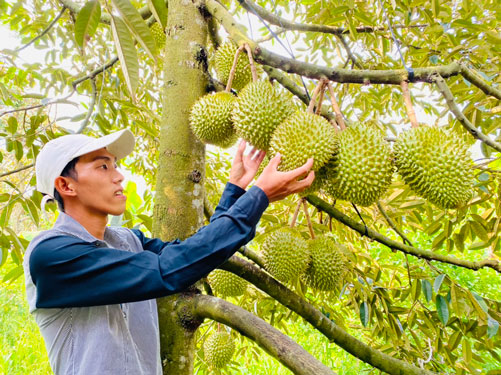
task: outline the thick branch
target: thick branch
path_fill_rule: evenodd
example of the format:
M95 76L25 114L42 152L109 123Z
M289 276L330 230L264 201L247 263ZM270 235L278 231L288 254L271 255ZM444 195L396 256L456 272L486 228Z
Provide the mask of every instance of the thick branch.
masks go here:
M195 295L193 298L194 310L194 314L200 318L209 318L231 327L257 343L263 348L272 356L276 358L285 366L291 370L294 374L301 375L330 375L335 374L331 369L324 365L289 337L253 314L224 300L212 296L204 295Z
M392 249L400 251L423 259L432 260L455 265L461 267L476 270L486 267L492 268L501 274L501 263L494 259L487 259L480 261L471 261L459 259L451 256L440 254L406 245L388 238L377 232L371 229L367 228L367 233L364 225L345 215L318 197L313 195L308 195L307 200L318 209L323 211L333 218L358 232L362 235L366 235L371 238Z
M310 25L290 22L289 20L279 17L267 11L263 8L258 6L249 0L238 0L241 5L247 10L258 15L263 19L274 25L282 27L289 30L304 31L318 32L332 34L336 35L349 34L349 30L345 28L313 24ZM376 27L364 26L356 28L357 33L372 33L376 31L387 31L387 27ZM429 26L426 24L421 25L395 25L394 28L423 28Z
M55 18L47 27L47 28L42 31L42 33L37 36L30 41L28 43L17 49L13 52L18 52L26 48L42 37L49 32L51 28L55 25L62 15L63 15L67 8L68 7L64 6L63 7L60 12Z
M264 261L262 257L257 253L245 246L242 246L238 251L243 255L254 262L256 264L263 269L265 269Z
M454 100L454 97L448 86L444 80L440 75L434 75L433 79L437 86L439 90L442 94L445 99L448 106L451 111L457 119L470 134L475 138L480 140L492 148L501 153L501 144L494 141L484 134L479 130L468 120L457 106Z
M78 4L70 0L59 0L60 3L65 7L69 9L72 13L76 13L77 14L81 10L81 6ZM138 11L143 19L145 19L149 18L152 14L148 6L141 7L143 8L138 9ZM109 24L111 23L111 19L109 14L102 14L100 21L102 23Z
M233 257L221 266L221 268L234 273L250 282L288 308L302 317L329 339L357 358L381 370L394 375L429 375L433 373L418 368L401 360L392 357L379 351L356 339L334 323L312 305L306 301L264 272L245 260L235 257Z
M461 64L461 73L463 77L483 91L483 92L496 98L501 100L501 90L495 88L491 86L484 80L479 76L463 64Z
M239 44L248 43L253 50L254 56L256 61L262 64L271 66L290 73L295 73L307 77L315 79L325 78L335 82L346 83L371 84L391 84L400 85L401 81L405 79L409 79L407 70L403 69L397 70L358 70L338 69L330 68L302 62L273 53L261 47L255 42L248 38L244 31L241 29L232 16L224 7L215 0L206 0L207 10L219 21L230 35L233 40ZM459 63L452 63L448 65L425 68L417 68L414 70L415 74L412 82L432 82L432 74L438 73L443 77L449 77L459 74L461 69Z

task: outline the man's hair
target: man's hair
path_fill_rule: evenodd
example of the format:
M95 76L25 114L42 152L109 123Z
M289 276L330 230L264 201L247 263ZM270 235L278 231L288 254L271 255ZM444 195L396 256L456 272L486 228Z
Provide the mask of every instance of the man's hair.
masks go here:
M79 157L76 157L67 164L61 173L60 176L66 177L70 177L76 180L78 179L78 175L75 166L79 159ZM64 204L63 200L61 196L57 191L58 190L54 189L54 197L57 202L60 211L64 213Z

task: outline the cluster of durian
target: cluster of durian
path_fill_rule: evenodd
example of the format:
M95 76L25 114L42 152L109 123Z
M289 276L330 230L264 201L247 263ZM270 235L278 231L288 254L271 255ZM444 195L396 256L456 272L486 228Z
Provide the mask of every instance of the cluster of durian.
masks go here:
M284 283L288 283L300 277L304 282L315 290L324 291L333 291L338 287L343 276L346 264L342 252L332 238L323 235L306 241L296 229L287 227L279 229L269 234L262 245L263 260L266 270L278 280Z
M209 337L205 341L203 347L205 360L208 366L213 369L220 369L227 365L230 361L235 351L235 344L233 339L229 333L223 331L219 331L214 333Z
M194 134L204 142L226 147L233 145L239 136L258 149L268 152L263 168L274 155L281 153L280 171L288 171L303 165L309 158L314 157L313 169L316 173L315 182L302 195L322 191L336 199L345 200L361 206L368 206L379 200L386 192L391 182L395 167L404 180L416 193L441 208L456 208L465 204L472 195L473 179L471 169L472 163L465 144L452 134L441 128L423 126L404 132L398 137L393 151L380 130L364 124L355 124L338 133L331 124L321 116L295 109L291 96L279 90L268 82L262 81L252 82L249 64L246 55L240 53L233 87L238 90L238 98L227 92L206 95L196 102L191 111L190 120ZM234 43L226 43L217 50L215 60L219 79L223 82L227 81L237 47Z

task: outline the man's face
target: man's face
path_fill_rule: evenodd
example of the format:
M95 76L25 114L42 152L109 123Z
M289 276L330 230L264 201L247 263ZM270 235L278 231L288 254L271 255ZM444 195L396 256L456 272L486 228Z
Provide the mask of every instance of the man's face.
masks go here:
M77 180L73 180L76 196L79 202L83 205L85 209L95 214L112 215L120 215L125 211L126 201L126 197L123 193L122 183L124 179L123 175L118 171L115 157L104 148L92 152L81 156L75 166L77 174Z

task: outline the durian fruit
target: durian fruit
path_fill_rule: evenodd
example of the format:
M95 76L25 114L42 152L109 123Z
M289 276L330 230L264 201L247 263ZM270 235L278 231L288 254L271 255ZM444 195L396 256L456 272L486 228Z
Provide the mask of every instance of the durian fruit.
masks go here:
M310 194L314 194L320 192L325 192L325 187L328 183L333 170L333 163L331 158L324 166L322 166L319 170L315 172L315 178L313 182L310 186L299 193L300 196L304 197Z
M345 263L342 253L339 249L339 245L332 239L324 235L308 240L308 245L310 253L311 261L309 266L303 276L305 282L314 289L322 291L330 291L335 290L341 280L344 273Z
M161 51L165 45L166 40L166 36L163 30L162 31L162 26L157 22L156 22L151 26L150 30L151 32L157 47L159 51Z
M224 270L216 269L211 272L208 276L208 280L211 287L216 295L224 297L234 297L242 295L246 290L247 286L247 282L243 279L232 273Z
M327 192L335 198L349 201L362 206L369 206L378 200L386 191L390 185L394 168L391 147L378 130L361 124L356 124L337 134L336 140L337 151L334 155L327 172L328 180L326 187Z
M235 54L239 47L234 42L228 42L221 45L216 51L214 61L218 79L226 85L228 80L234 59ZM238 91L240 90L252 81L252 75L248 58L246 53L243 50L238 57L235 75L232 84L232 88Z
M270 158L280 152L281 156L281 162L278 169L285 172L296 168L306 163L309 158L314 157L313 171L318 171L332 156L336 148L335 140L336 132L334 128L327 120L320 116L310 113L302 111L298 111L287 118L275 129L270 144Z
M308 265L309 259L309 255L307 242L302 237L296 229L288 227L284 227L270 233L262 244L263 258L265 269L269 272L278 280L286 283L303 273Z
M213 144L225 148L232 146L237 140L237 136L231 120L231 110L236 99L234 95L225 91L212 94L208 94L200 98L192 107L190 115L190 124L194 134L203 142Z
M236 129L239 136L247 141L256 148L266 151L268 150L270 140L275 129L282 121L294 112L294 106L290 95L283 93L266 81L258 81L249 84L241 91L232 111L232 118Z
M467 203L472 196L473 181L472 166L472 161L468 151L468 146L455 135L439 127L420 126L401 133L394 144L395 160L399 173L407 184L419 195L439 207L444 209L457 208Z
M229 333L225 332L215 332L208 338L206 340L203 347L204 351L204 357L209 367L219 369L225 366L230 362L235 350L235 345L234 341Z

